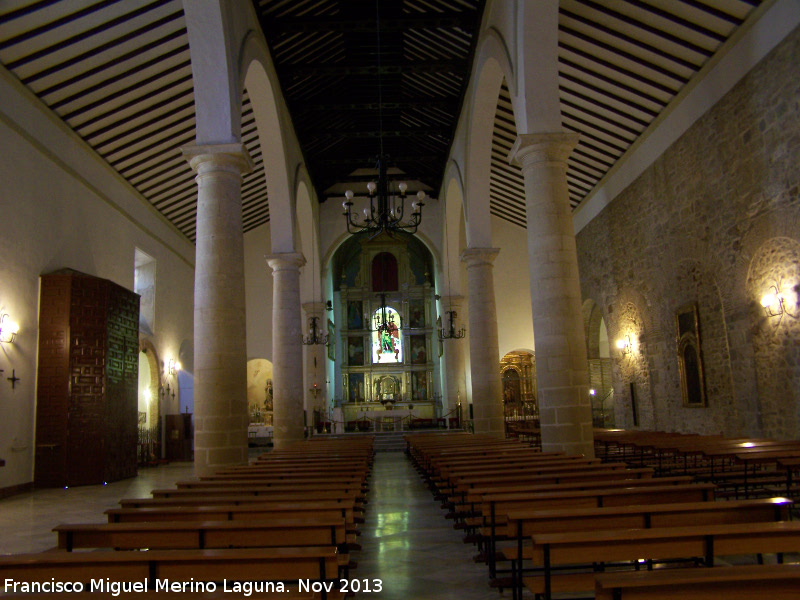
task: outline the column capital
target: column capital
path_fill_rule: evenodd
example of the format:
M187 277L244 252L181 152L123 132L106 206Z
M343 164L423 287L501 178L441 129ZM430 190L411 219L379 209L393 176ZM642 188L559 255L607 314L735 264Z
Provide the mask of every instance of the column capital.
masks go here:
M264 256L268 264L273 270L275 272L282 270L298 270L307 263L302 253L292 252L294 253L278 253Z
M325 302L317 301L310 302L302 303L302 307L306 314L310 316L321 316L325 310L326 306Z
M193 170L199 174L211 170L227 170L242 175L246 174L252 171L254 167L253 162L246 147L241 143L229 143L225 144L191 145L181 149L182 154L188 161Z
M566 162L579 140L579 133L558 133L519 134L508 155L509 163L525 168L543 163L546 166L566 166Z
M439 300L443 308L451 306L458 308L460 307L465 297L461 295L444 295L439 297Z
M482 265L492 265L500 250L499 248L467 248L462 253L460 257L463 262L467 263L467 268Z

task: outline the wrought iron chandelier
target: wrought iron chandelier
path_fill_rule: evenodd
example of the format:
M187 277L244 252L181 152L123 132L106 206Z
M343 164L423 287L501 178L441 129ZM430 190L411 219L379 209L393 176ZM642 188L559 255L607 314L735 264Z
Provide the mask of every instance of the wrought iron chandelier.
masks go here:
M302 345L321 345L328 346L330 342L330 334L322 331L319 325L319 317L313 316L308 319L309 336L302 336Z
M460 339L465 337L466 333L465 327L462 326L459 330L456 330L455 323L455 319L458 313L452 309L452 288L450 276L449 247L449 239L447 226L449 222L445 213L445 236L444 241L446 253L446 263L447 273L449 306L450 310L446 311L448 318L448 328L440 327L438 330L438 339L442 341L449 339Z
M447 328L443 327L439 328L438 333L438 337L440 340L453 339L460 339L465 337L466 331L463 326L457 331L455 327L455 319L457 315L456 311L450 310L445 312L448 316L448 321L449 323Z
M422 210L426 195L424 191L419 191L416 195L417 200L412 203L412 212L404 222L407 185L404 181L398 183L398 193L392 193L387 174L389 156L384 152L383 137L383 110L381 69L380 0L376 0L376 30L378 70L378 103L380 134L380 153L376 159L378 175L378 182L372 181L367 184L369 203L369 207L363 209L363 221L357 211L352 211L354 194L352 190L346 190L343 205L348 234L367 233L371 240L382 232L393 233L401 230L411 234L415 234L422 220Z
M331 343L330 334L323 331L319 323L321 317L315 316L310 316L308 320L309 335L305 336L301 335L301 341L303 345L323 345L327 347ZM315 262L317 250L313 241L311 250L312 256L312 298L316 298L316 279L318 275ZM319 231L319 215L317 212L317 226L316 231Z
M382 155L377 158L378 182L372 181L367 184L369 206L363 209L363 220L359 217L357 212L352 210L354 194L352 190L346 190L343 205L348 234L367 233L370 239L385 231L390 234L397 231L403 231L413 234L417 231L422 219L422 212L426 195L424 191L419 191L416 196L417 200L411 203L412 211L407 220L403 220L406 214L405 203L406 199L407 185L404 181L397 185L398 191L395 195L391 192L387 173L388 156Z

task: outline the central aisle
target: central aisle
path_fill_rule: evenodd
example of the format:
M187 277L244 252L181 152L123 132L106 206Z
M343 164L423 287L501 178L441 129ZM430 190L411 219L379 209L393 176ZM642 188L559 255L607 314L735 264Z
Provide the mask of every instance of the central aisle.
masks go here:
M351 575L360 579L381 579L383 590L377 597L383 600L439 599L468 600L498 600L498 592L488 587L488 567L473 562L472 557L477 551L474 546L462 543L462 532L452 528L453 521L444 518L444 514L405 455L398 452L385 452L376 454L370 481L366 519L360 539L362 550L358 554L358 566ZM363 592L356 597L369 597Z

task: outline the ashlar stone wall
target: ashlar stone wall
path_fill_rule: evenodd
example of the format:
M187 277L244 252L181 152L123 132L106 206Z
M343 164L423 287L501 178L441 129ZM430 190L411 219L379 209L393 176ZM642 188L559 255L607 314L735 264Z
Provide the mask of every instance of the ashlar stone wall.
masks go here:
M800 33L797 29L703 116L650 167L577 235L583 297L594 301L603 313L611 339L617 427L633 427L630 391L633 382L640 428L672 431L793 438L800 436L800 315L797 307L800 278ZM676 309L691 304L697 304L707 407L685 407L681 393L676 340ZM786 311L782 317L769 317L759 301L774 286L784 297ZM627 335L633 340L632 352L623 354L613 342Z

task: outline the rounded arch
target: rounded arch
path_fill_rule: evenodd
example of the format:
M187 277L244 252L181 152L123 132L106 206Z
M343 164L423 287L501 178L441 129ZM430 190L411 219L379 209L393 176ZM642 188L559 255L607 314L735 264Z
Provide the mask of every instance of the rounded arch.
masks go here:
M158 422L159 416L159 404L156 400L159 398L161 378L161 362L156 348L149 339L140 339L139 350L146 359L147 364L149 368L149 376L147 384L150 400L148 404L148 412L147 421L151 427ZM139 395L142 396L143 390L139 390Z
M263 47L255 35L249 35L245 40L242 51L243 60L247 60L244 83L250 98L258 133L269 197L270 227L272 252L277 253L295 252L297 247L295 220L295 189L290 178L287 144L288 135L283 129L282 122L289 122L287 110L280 104L276 90L280 89L271 63L267 63Z
M487 36L479 45L476 55L477 68L470 103L467 132L464 172L465 208L467 243L469 247L491 247L491 226L489 206L489 197L492 141L494 121L499 93L503 80L510 80L511 71L509 62L495 36Z
M341 246L353 236L345 231L330 243L324 254L321 254L321 266L322 270L328 273L328 277L332 275L331 262ZM413 236L420 241L431 254L435 266L442 264L442 254L430 238L420 231L417 231Z
M247 391L248 411L251 423L271 426L273 413L273 363L265 358L255 358L247 361Z
M461 295L463 288L461 277L461 263L460 256L463 249L462 242L465 230L464 197L464 184L457 166L452 162L445 179L445 207L442 223L442 251L443 261L439 263L441 267L440 271L443 279L439 284L437 289L441 295Z
M196 139L198 145L239 142L241 135L241 87L238 82L237 64L229 62L229 54L236 51L235 29L217 2L190 2L183 5L184 14L190 50L192 75L194 82L194 100Z
M322 290L319 280L320 267L319 260L318 232L316 223L315 208L309 188L305 179L297 182L295 210L297 231L295 235L297 250L302 253L306 260L306 264L300 273L300 295L301 303L316 302L320 299Z

